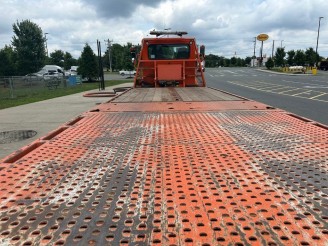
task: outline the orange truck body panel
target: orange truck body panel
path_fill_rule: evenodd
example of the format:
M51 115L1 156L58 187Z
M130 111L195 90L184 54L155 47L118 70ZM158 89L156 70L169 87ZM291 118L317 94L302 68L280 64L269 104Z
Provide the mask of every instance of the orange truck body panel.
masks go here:
M164 61L155 61L139 63L139 73L153 75L152 88L132 88L88 111L45 136L0 161L0 245L198 245L205 246L228 245L327 245L328 239L327 213L328 183L328 127L272 107L215 89L200 86L185 88L195 82L184 79L183 62L171 63ZM158 88L156 78L160 80L185 80L180 86Z
M143 39L140 53L138 57L137 69L134 83L136 87L151 87L170 86L187 87L202 87L206 86L203 71L201 66L202 61L198 51L196 42L194 38L176 37L172 37L168 38L147 38Z

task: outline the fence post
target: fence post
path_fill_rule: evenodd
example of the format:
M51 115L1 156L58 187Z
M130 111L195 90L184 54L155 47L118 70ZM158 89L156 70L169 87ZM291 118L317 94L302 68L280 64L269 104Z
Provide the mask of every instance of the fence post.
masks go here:
M67 86L67 81L65 75L62 76L62 82L65 89Z
M12 98L13 100L14 96L14 89L12 77L9 77L9 81L10 93L10 98Z

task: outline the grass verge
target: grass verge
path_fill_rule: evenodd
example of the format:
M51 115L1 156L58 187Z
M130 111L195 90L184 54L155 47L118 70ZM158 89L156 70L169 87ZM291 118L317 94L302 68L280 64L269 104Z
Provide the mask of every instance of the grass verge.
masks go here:
M0 97L0 109L8 108L26 104L40 101L54 98L69 95L78 93L91 90L98 89L99 87L99 83L84 83L81 85L74 86L63 88L59 88L51 90L47 88L34 88L26 89L20 92L16 92L15 97L13 98L6 98ZM132 82L132 80L112 80L104 82L106 87Z

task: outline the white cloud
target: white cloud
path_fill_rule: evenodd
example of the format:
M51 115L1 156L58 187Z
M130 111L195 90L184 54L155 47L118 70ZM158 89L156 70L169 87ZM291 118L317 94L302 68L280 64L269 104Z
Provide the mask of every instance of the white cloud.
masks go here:
M75 57L79 56L86 41L96 50L96 39L100 40L103 44L103 52L105 48L104 40L110 39L115 43L125 44L129 42L135 44L140 43L142 37L146 36L150 30L169 28L173 30L187 30L190 36L195 36L199 44L205 44L207 53L212 53L218 55L231 56L235 54L242 57L251 56L253 53L254 37L261 33L269 33L270 39L265 44L265 53L271 54L273 40L275 40L275 47L279 47L281 42L287 49L306 49L310 47L315 47L317 35L318 21L319 16L325 16L321 23L319 46L319 54L328 57L328 15L328 0L286 0L282 1L272 0L242 0L238 1L212 0L163 0L159 1L145 0L136 1L124 0L57 0L54 5L45 0L1 0L0 9L1 13L6 13L2 18L0 29L0 48L11 43L13 33L11 25L17 21L29 19L40 26L47 33L49 52L59 49L72 53ZM257 45L257 55L259 52L259 45Z
M198 19L192 23L192 26L195 28L204 28L206 25L206 21L205 21L202 19Z

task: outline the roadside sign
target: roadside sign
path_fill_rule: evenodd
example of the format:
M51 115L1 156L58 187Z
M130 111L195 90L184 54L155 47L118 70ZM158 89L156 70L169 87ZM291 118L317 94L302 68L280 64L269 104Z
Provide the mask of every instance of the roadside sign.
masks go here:
M257 36L257 40L260 41L265 41L270 37L266 34L260 34Z
M76 75L76 84L81 84L82 82L82 76L78 75L77 77Z

